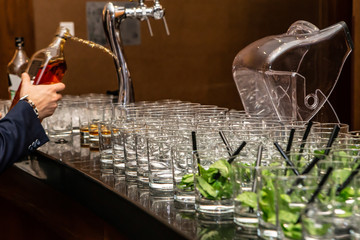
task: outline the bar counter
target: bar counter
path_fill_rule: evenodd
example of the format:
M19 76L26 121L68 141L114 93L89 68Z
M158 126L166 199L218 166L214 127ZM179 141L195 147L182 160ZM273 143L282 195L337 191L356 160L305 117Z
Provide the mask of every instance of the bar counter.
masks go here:
M30 216L29 220L46 227L55 239L90 239L116 239L257 239L256 236L243 234L231 220L224 221L215 218L203 220L199 219L194 210L177 207L173 200L172 193L163 195L155 194L146 186L139 185L135 182L126 182L124 178L115 178L113 174L103 173L100 168L99 153L71 144L56 144L51 142L46 144L33 154L15 164L0 176L0 199L5 199L6 203L14 205L24 213Z

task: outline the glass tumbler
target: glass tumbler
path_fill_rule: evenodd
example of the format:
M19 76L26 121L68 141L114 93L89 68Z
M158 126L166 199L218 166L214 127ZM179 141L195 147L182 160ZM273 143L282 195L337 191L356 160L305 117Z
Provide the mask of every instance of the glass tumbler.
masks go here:
M140 131L144 128L144 124L138 124L131 121L127 122L124 122L123 125L120 130L124 140L125 165L125 172L126 180L129 181L136 181L137 179L137 145L138 135Z
M195 208L202 218L207 218L215 215L223 215L223 217L232 219L232 214L234 209L233 200L232 184L230 178L232 171L231 165L227 162L228 154L226 151L222 151L223 145L221 150L212 147L207 149L203 148L200 150L193 152L193 172L195 176L194 184L195 188Z
M318 177L311 175L303 175L297 176L293 175L291 176L276 176L274 184L275 184L276 206L276 218L278 222L278 230L279 236L283 239L302 239L302 226L300 218L302 213L307 206L309 201L318 185Z
M243 232L252 233L256 233L258 228L257 205L257 185L259 176L257 176L258 167L255 167L253 163L242 161L238 161L233 164L233 169L234 173L233 178L233 186L234 208L234 221L241 230Z
M124 177L125 175L125 161L124 144L124 140L123 135L122 135L120 130L122 126L123 122L122 120L116 120L112 122L111 127L111 135L113 147L112 156L113 154L113 173L115 177Z
M101 172L104 173L113 173L113 146L111 132L111 123L105 122L101 122L98 124L99 134L99 144L100 160L100 164Z
M316 177L311 175L307 176L302 175L296 176L293 168L284 166L261 166L258 171L258 176L260 176L257 188L258 218L258 236L264 239L301 239L302 234L301 223L300 221L298 222L301 212L305 208L306 204L317 185Z
M64 102L59 102L56 110L52 116L47 119L47 130L49 137L50 140L56 143L72 143L72 112L70 106Z
M190 207L194 207L195 200L194 185L194 176L192 164L192 156L193 152L192 147L190 143L186 144L176 145L172 147L172 163L173 167L172 169L173 173L174 195L174 201L176 202L176 206L180 208L182 206L186 207L186 208Z
M149 169L149 187L154 190L163 191L173 191L173 179L172 170L171 153L171 149L173 142L173 136L160 135L153 137L148 139Z

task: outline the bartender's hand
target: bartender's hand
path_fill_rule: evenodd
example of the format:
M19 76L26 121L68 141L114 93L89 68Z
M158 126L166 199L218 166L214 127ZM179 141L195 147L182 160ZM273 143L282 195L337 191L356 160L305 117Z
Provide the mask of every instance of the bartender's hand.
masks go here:
M62 94L57 93L65 89L65 85L63 83L59 83L47 85L33 85L31 84L29 75L27 73L23 73L21 77L22 79L22 83L20 93L20 98L28 94L28 99L30 99L35 105L38 110L40 120L52 115L57 107L57 102L62 98Z

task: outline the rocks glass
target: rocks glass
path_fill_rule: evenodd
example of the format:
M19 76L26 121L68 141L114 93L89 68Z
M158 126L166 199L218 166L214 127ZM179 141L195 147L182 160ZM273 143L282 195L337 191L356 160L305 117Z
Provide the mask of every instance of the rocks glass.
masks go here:
M194 151L193 156L193 172L195 176L194 180L195 190L195 208L198 213L205 218L218 215L221 215L226 218L232 219L232 215L234 208L232 196L232 186L230 178L231 174L231 165L227 162L228 152L223 150L223 146L221 144L221 150L211 145L208 149L203 148L198 151Z

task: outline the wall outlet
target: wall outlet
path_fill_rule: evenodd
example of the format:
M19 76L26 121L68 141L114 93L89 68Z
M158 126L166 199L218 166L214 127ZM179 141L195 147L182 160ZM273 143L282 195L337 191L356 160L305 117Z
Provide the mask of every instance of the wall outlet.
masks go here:
M72 36L75 36L74 23L75 22L60 22L60 26L62 26L68 28L69 31Z

